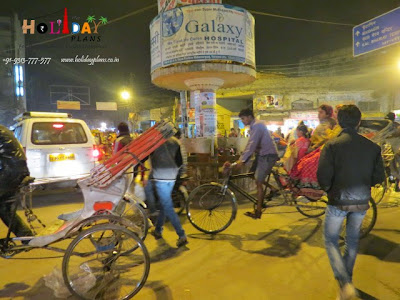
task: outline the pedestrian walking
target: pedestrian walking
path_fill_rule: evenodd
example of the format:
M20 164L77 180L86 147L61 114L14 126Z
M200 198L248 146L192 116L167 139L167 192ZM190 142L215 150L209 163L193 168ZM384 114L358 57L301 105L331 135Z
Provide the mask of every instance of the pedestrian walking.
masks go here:
M179 247L183 246L188 243L186 235L182 227L180 220L173 207L172 194L176 179L183 162L179 141L175 137L171 137L168 141L154 151L150 156L151 165L151 169L148 182L145 182L146 187L145 188L146 199L151 215L153 215L156 211L156 194L160 204L161 208L156 222L153 234L156 239L162 238L162 233L165 220L167 217L173 226L178 236L178 239L176 245Z
M368 139L357 133L361 118L361 113L358 107L354 105L342 105L338 111L338 122L343 130L337 137L327 142L321 153L317 174L318 181L323 190L327 191L328 199L324 228L325 246L334 275L339 284L340 290L338 296L340 300L350 299L356 296L356 290L353 284L353 269L355 264L359 243L360 228L366 212L369 208L369 201L371 197L371 187L384 181L385 177L380 147ZM346 219L346 233L344 254L342 255L339 246L339 236L344 219Z

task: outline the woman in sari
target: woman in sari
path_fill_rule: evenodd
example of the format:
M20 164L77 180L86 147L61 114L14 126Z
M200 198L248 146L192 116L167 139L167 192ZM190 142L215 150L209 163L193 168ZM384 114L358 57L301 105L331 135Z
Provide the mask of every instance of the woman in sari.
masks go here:
M286 171L290 172L294 164L306 155L308 151L310 144L309 134L307 126L302 124L296 127L296 133L297 139L288 146L286 151L282 159L283 164Z
M330 133L337 123L333 116L334 111L332 106L324 104L318 108L318 117L320 124L316 128L313 133L311 137L312 149L316 149L325 143L330 137Z
M321 105L318 110L318 115L320 123L314 131L311 137L311 148L315 150L311 152L300 159L297 162L293 167L290 173L290 177L295 181L298 187L320 189L316 175L318 167L318 164L322 147L327 141L335 137L340 133L341 129L334 118L334 112L332 107L328 105Z

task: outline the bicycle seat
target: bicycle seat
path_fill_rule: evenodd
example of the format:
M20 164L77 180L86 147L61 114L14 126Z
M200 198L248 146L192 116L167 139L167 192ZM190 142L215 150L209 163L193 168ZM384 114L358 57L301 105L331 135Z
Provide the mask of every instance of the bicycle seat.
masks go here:
M29 185L29 184L34 182L35 178L30 176L26 176L22 181L20 184L20 186L21 188Z

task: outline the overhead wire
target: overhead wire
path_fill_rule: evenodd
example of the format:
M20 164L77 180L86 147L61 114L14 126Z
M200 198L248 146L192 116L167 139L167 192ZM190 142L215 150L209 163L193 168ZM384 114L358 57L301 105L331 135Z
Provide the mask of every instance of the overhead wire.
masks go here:
M310 74L310 72L330 73L334 71L335 73L339 72L352 71L360 69L366 69L370 67L374 67L379 66L383 67L391 64L389 60L382 59L378 61L374 58L378 57L378 52L370 55L354 58L349 54L332 57L328 59L309 61L302 61L296 64L276 65L258 65L256 70L260 73L278 73L291 75L295 74L298 76L305 74ZM380 53L379 57L383 56Z
M390 67L390 64L384 65L376 65L359 66L351 66L351 65L340 68L331 68L318 70L314 69L304 70L299 71L273 70L261 70L257 73L266 74L281 75L289 77L309 77L322 76L320 77L327 76L338 76L339 74L344 76L347 75L354 75L354 73L362 74L367 72L371 72L372 69L385 69Z
M35 19L33 20L44 18L49 16L63 11L63 9L61 9L56 11L55 11L44 15L31 18L29 19Z
M345 54L337 55L336 56L324 59L316 59L310 58L302 59L300 62L287 64L275 64L257 65L257 68L269 67L273 67L298 66L299 64L304 65L318 65L326 62L340 60L346 59L350 59L354 61L368 60L374 58L378 56L381 56L381 53L377 52L367 53L369 54L357 57L353 57L349 49L349 52Z
M299 64L306 65L311 65L324 63L335 60L340 60L348 58L353 58L348 54L344 55L342 55L333 57L331 58L318 60L314 60L302 59L300 62L287 64L273 64L261 65L257 65L257 68L261 67L283 67L298 66Z
M289 67L281 68L258 68L257 71L287 71L306 70L314 70L332 68L339 69L341 68L350 66L355 67L365 67L375 65L383 65L390 64L390 62L385 63L381 63L373 61L366 61L362 62L351 62L335 63L323 65L313 66L304 66L300 64L296 67L292 67L288 68Z
M301 21L306 22L323 24L330 25L345 26L350 27L354 27L355 25L356 24L345 23L335 22L319 20L312 19L300 18L289 16L275 14L264 12L257 11L253 10L247 10L251 13L257 15L267 16L271 17L287 19L295 21Z

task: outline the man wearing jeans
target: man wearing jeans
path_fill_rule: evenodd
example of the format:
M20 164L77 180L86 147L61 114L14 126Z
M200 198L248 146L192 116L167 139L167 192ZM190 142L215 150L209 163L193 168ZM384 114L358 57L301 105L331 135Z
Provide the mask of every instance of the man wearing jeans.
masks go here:
M183 162L179 142L174 136L157 149L150 155L151 165L151 171L149 177L149 182L146 184L145 191L147 203L151 214L156 213L155 196L155 192L158 197L161 208L155 225L155 229L153 233L156 239L162 238L162 232L165 218L168 218L173 226L178 236L177 246L179 247L188 243L184 230L182 228L179 218L174 210L171 194L180 168Z
M353 269L358 249L360 228L365 214L369 207L369 201L371 197L371 187L384 181L385 177L380 147L368 139L358 134L357 130L361 120L361 113L356 105L343 105L338 112L338 121L343 130L338 137L328 142L323 149L320 157L317 175L320 186L328 193L328 203L324 229L326 249L334 275L340 286L340 291L338 299L350 299L356 296L356 290L352 282ZM343 220L346 219L346 234L344 255L341 254L338 242Z

